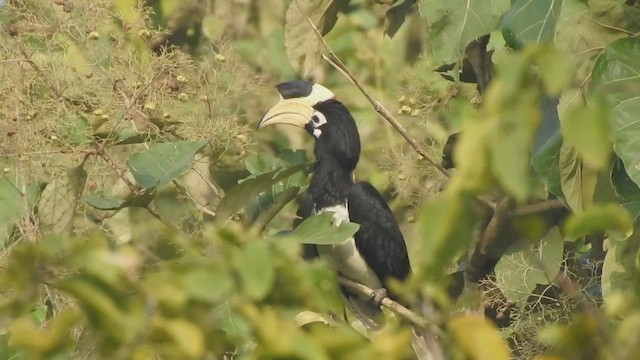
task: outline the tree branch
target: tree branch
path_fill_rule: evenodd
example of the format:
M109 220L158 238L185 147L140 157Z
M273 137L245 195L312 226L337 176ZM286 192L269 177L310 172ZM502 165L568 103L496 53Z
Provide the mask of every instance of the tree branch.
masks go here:
M435 320L426 319L398 303L387 297L382 300L381 305L387 308L406 319L419 328L424 329L435 324ZM338 276L338 282L350 291L368 298L374 297L374 290L362 284L353 281L342 276Z
M550 200L545 200L540 202L518 206L511 215L514 216L522 216L529 215L541 212L544 212L548 210L564 208L566 206L560 200L556 199L552 199Z
M307 20L311 27L330 56L321 56L337 69L355 85L380 115L398 131L401 135L409 144L421 157L445 176L449 177L449 172L437 162L430 158L426 151L420 145L409 133L395 118L374 96L370 94L353 74L339 58L328 44L312 20L307 16ZM305 14L298 0L294 0L301 14Z

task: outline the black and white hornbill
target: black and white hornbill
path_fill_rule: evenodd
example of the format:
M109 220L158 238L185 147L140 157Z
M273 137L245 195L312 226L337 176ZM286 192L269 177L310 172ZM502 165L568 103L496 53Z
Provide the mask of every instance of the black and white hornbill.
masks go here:
M299 80L282 83L276 86L281 100L264 115L259 124L259 128L275 124L293 125L304 129L315 138L314 154L316 159L312 178L304 200L297 213L303 218L325 212L333 212L334 226L346 221L357 223L361 226L354 236L337 245L312 245L305 249L306 257L318 256L325 259L341 275L375 290L374 299L363 298L342 289L349 307L357 318L367 329L374 330L380 328L383 319L380 304L386 295L395 300L394 294L386 291L389 279L405 280L411 271L406 245L394 215L381 195L371 184L364 182L355 182L353 173L360 157L360 140L358 130L352 115L330 90L318 84ZM432 329L413 329L412 345L419 360L444 360L442 349ZM418 305L422 312L431 308L424 302Z
M375 299L364 299L347 291L343 291L348 304L353 313L366 328L374 330L381 326L380 302L386 295L387 281L392 278L404 280L411 271L405 242L394 216L383 197L372 185L366 182L354 182L354 172L360 156L360 142L359 133L352 115L330 90L318 84L299 80L278 84L276 88L282 99L266 113L259 124L259 128L275 124L287 124L303 128L315 138L314 154L316 159L308 191L298 213L303 218L328 211L333 212L333 225L339 225L342 221L358 223L360 227L353 237L338 245L312 245L305 249L306 255L318 256L324 259L341 275L376 290ZM389 292L388 297L394 298L393 294Z

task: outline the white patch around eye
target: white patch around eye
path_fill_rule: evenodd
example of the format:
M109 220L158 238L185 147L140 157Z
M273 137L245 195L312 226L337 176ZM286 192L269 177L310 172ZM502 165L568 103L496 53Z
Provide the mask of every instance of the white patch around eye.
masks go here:
M327 123L327 119L326 118L321 112L315 111L313 114L312 118L311 118L314 129L312 133L314 137L319 138L322 133L321 126L326 124Z

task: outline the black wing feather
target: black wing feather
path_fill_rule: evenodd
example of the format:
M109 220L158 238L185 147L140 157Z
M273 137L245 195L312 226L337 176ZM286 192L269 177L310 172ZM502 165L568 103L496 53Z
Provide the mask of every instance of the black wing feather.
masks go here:
M411 270L405 242L395 217L382 196L371 184L364 182L358 182L351 187L348 199L348 205L350 221L361 225L354 236L357 249L384 285L389 277L403 280L410 274Z

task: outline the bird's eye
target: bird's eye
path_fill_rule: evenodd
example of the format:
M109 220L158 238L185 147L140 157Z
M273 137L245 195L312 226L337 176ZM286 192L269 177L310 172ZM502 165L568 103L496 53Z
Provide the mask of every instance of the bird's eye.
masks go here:
M317 111L316 111L311 118L312 121L314 126L316 128L327 123L326 117L321 113Z

